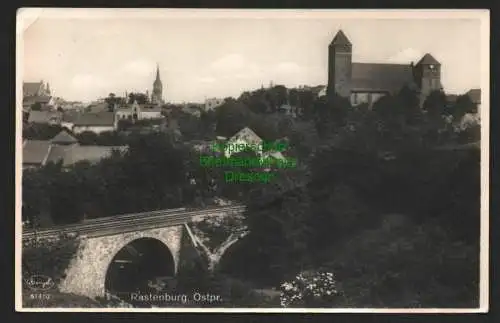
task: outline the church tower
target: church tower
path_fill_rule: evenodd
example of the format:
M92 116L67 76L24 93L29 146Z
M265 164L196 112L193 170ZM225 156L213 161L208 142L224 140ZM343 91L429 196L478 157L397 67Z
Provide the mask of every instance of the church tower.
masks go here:
M330 44L328 50L328 79L327 94L331 95L331 94L336 93L343 97L350 98L350 87L352 72L352 45L341 29L338 32Z
M420 89L421 102L423 103L427 97L431 92L436 91L442 89L441 80L441 64L431 55L428 53L423 56L423 58L414 66L415 72L415 80L418 85Z
M163 86L160 77L159 66L157 63L156 78L153 84L153 88L151 100L153 104L162 104L163 102L163 96L162 94L163 90Z

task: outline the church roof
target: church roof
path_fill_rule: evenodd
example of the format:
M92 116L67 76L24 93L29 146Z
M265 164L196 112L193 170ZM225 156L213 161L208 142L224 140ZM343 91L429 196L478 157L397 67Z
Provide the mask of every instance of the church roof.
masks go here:
M352 78L351 89L354 91L385 91L393 93L398 91L406 84L410 85L413 84L413 71L411 65L395 64L360 63L352 63Z
M342 30L339 30L334 38L331 43L331 44L336 45L351 45L351 43L346 36Z
M440 65L440 63L430 54L428 53L427 52L417 64L418 65L424 64L425 65Z
M51 139L51 143L56 144L69 144L76 143L78 142L76 138L69 134L65 131L64 130L60 132L59 133L59 134L55 136L55 137Z

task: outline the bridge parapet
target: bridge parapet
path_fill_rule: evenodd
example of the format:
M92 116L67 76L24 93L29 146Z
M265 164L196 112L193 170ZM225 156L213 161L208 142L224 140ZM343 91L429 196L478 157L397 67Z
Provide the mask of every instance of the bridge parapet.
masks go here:
M28 230L23 233L23 240L27 240L35 238L40 239L57 236L63 234L72 234L80 236L101 236L117 234L128 232L152 229L178 225L199 220L208 217L225 215L233 213L242 213L247 208L243 205L230 205L232 206L215 207L211 207L204 209L191 210L187 209L171 209L121 215L91 220L86 221L82 223L54 227L42 230Z

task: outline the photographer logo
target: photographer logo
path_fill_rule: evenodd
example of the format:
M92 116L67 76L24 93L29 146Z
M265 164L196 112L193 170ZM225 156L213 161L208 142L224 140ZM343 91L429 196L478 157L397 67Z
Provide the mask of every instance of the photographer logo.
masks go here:
M27 279L23 279L28 288L34 291L46 291L52 289L55 285L55 283L52 278L42 275L33 275Z

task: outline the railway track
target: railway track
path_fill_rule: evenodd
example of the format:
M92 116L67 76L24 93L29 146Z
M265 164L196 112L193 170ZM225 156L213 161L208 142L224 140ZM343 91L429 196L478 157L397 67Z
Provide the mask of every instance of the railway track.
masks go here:
M219 215L225 212L243 212L246 206L240 205L231 205L233 206L213 207L201 210L191 210L183 208L177 209L162 210L121 215L110 217L88 220L81 223L54 227L41 230L28 230L23 233L23 240L35 238L48 238L57 236L63 234L73 234L91 237L123 233L140 230L144 230L178 225L189 222L195 217L207 217Z

